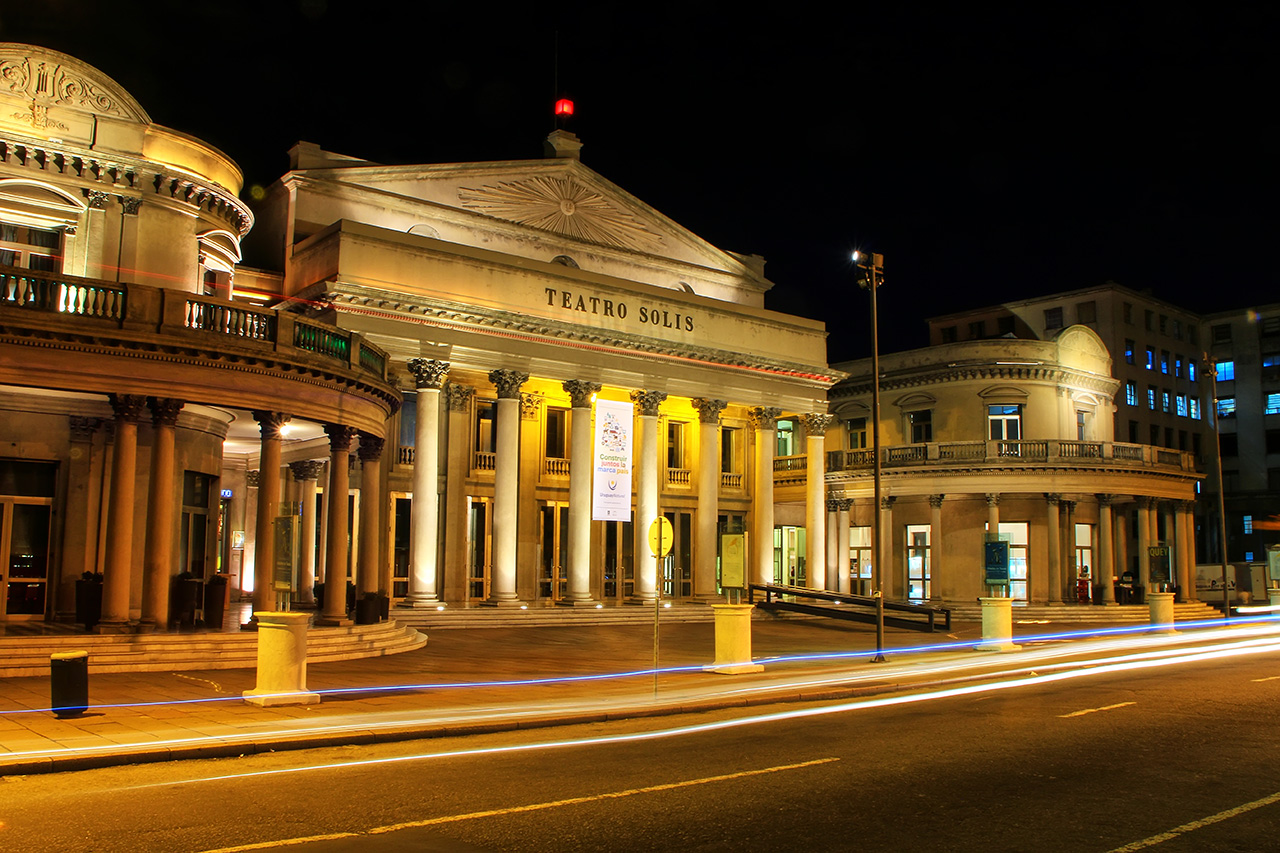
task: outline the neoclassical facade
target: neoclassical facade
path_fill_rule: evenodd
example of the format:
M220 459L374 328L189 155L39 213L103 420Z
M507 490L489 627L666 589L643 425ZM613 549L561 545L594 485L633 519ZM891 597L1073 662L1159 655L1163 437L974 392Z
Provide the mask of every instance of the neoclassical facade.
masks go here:
M408 607L578 605L652 601L656 594L683 601L717 601L720 533L745 531L755 578L774 576L774 457L791 454L801 416L826 419L828 387L840 376L826 366L824 324L764 309L763 260L715 248L582 164L575 136L560 130L548 137L546 158L532 161L384 166L299 143L258 224L279 253L280 287L300 315L333 323L383 350L406 401L389 430L385 452L362 460L351 486L359 488L360 544L381 567L380 587ZM628 518L593 520L591 450L596 401L633 404L632 501ZM646 531L660 514L672 521L675 543L661 568L649 554ZM810 488L792 502L825 524L821 464L808 473Z
M1187 598L1194 597L1194 503L1200 475L1190 452L1114 440L1113 414L1119 381L1113 378L1110 355L1097 334L1085 326L1070 326L1047 340L989 339L943 344L881 357L882 562L885 596L897 600L968 602L988 593L984 582L983 545L988 532L997 532L1011 544L1011 597L1032 603L1115 602L1113 582L1132 572L1145 587L1150 547L1167 547L1172 580ZM873 508L870 362L866 360L836 366L850 375L832 389L827 482L829 529L835 531L835 553L849 553L852 570L835 569L840 589L868 590Z
M239 198L241 172L225 154L193 137L155 124L137 102L106 74L62 53L28 45L0 44L0 451L0 622L73 618L78 579L102 577L101 631L126 632L169 625L171 581L180 574L202 582L239 568L231 544L233 529L246 527L246 465L229 479L225 445L233 431L254 430L251 454L269 468L292 424L334 436L333 481L341 489L348 445L379 443L402 398L389 377L387 354L359 335L319 321L231 300L241 243L254 220ZM258 542L258 578L234 577L233 587L256 591L258 608L272 607L272 543ZM280 478L264 478L256 491L257 529L268 529L280 512ZM346 548L346 537L333 537L332 548Z

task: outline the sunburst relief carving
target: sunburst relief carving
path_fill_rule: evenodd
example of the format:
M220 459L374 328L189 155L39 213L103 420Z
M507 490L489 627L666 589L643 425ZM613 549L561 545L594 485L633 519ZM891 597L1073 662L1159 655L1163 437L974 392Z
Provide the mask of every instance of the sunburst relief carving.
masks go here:
M661 239L628 213L618 208L601 194L568 178L537 176L524 180L499 183L495 186L459 189L459 197L464 207L487 215L593 243L621 248L639 250L661 243Z

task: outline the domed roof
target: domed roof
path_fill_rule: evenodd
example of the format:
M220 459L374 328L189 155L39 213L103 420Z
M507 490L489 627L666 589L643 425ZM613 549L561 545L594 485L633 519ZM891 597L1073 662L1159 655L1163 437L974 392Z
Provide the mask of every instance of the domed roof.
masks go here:
M19 43L0 43L0 93L32 100L34 113L52 106L133 121L142 124L151 124L150 118L138 102L108 75L73 57L51 49Z

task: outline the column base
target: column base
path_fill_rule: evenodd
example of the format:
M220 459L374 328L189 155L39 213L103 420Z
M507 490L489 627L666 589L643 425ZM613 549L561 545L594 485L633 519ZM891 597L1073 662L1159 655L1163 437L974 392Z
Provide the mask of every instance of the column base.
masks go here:
M98 622L93 629L93 633L100 634L129 634L136 633L136 628L134 624L127 621L115 621L109 622L104 620Z
M160 628L154 620L143 620L138 623L136 627L136 632L140 634L148 634L157 632Z
M249 690L242 692L242 699L244 703L263 707L289 705L303 705L316 704L321 702L320 694L308 692L280 692Z
M505 608L510 609L527 608L527 603L517 598L512 599L487 599L479 603L479 606L484 607Z
M585 599L563 599L555 601L555 605L561 607L565 607L594 608L602 603L589 597Z
M657 600L656 594L647 598L638 596L631 597L624 600L623 604L627 606L641 606L645 605L652 606Z
M716 594L696 594L689 599L693 603L708 605L714 605L725 604L726 600L724 596Z
M446 605L444 601L439 599L410 599L406 598L396 605L396 609L423 610L444 610Z

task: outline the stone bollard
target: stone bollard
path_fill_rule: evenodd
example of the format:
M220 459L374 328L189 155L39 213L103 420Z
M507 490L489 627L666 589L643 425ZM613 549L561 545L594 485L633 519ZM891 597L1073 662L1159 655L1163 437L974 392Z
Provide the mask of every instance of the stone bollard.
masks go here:
M1280 588L1269 588L1268 593L1269 603L1272 608L1280 608ZM1280 610L1273 610L1271 615L1280 617Z
M982 609L983 642L975 647L975 650L990 651L1014 651L1021 648L1012 642L1012 599L1003 597L979 597Z
M715 664L704 668L704 670L724 674L734 674L763 671L763 665L752 663L751 642L751 615L754 605L712 604L715 617Z
M1148 592L1147 596L1150 614L1150 623L1156 633L1176 633L1174 626L1174 592Z
M304 612L257 612L256 616L258 627L258 647L257 680L255 689L242 692L243 702L260 706L319 703L320 695L306 691L306 661L307 629L311 614Z

